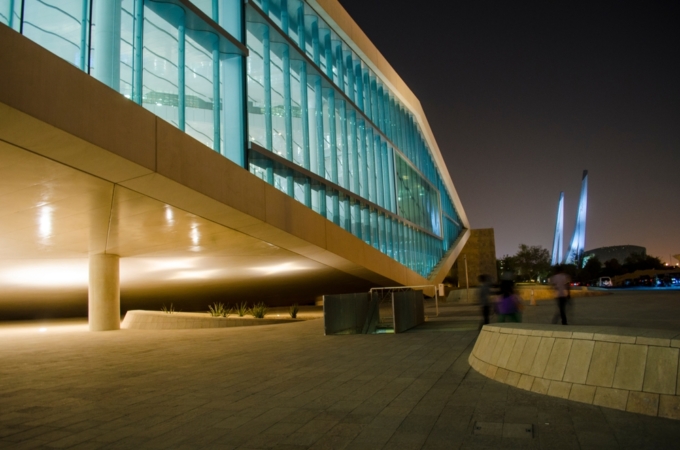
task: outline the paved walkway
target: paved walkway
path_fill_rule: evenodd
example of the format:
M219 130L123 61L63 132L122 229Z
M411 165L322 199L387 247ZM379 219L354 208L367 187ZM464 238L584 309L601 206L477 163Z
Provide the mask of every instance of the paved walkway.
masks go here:
M680 288L670 290L610 290L607 296L573 298L569 312L569 323L577 325L627 326L627 327L680 330ZM523 314L523 321L529 323L551 323L553 317L557 310L556 302L552 300L538 300L536 306L530 306L529 301L525 299L526 308ZM471 321L477 320L479 315L479 307L462 303L441 303L440 308L440 320ZM428 307L428 311L435 310Z
M680 422L638 415L542 396L491 381L471 370L466 360L476 337L476 317L470 315L466 326L425 329L398 335L323 336L321 320L251 328L88 333L79 325L49 328L0 329L0 448L250 449L259 448L296 449L423 449L524 448L535 449L677 448L680 441Z

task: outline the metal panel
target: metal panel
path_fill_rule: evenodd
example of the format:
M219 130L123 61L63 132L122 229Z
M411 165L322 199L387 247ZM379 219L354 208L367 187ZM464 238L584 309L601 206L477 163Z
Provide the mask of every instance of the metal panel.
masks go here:
M357 294L324 295L324 329L325 335L340 334L362 334L367 319L369 308L369 293L355 293Z
M394 332L400 333L424 323L424 306L423 291L413 291L393 292Z

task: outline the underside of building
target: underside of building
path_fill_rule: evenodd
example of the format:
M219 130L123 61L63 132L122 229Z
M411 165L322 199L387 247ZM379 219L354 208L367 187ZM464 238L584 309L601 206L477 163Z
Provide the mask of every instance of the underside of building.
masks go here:
M271 305L313 302L318 295L366 291L369 287L436 284L444 279L469 236L469 223L419 101L336 1L262 0L245 3L238 0L205 1L167 0L0 0L0 315L8 319L89 314L92 329L117 329L121 309L154 308L171 303L183 310L205 310L212 300L228 303L263 301Z

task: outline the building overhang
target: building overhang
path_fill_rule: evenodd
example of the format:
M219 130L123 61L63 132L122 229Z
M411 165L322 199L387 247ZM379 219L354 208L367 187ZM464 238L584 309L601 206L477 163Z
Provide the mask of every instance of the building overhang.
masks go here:
M61 274L45 260L57 261L61 271L73 267L71 275L62 275L62 284L72 275L87 292L81 269L89 254L106 252L121 255L122 295L171 297L176 294L204 291L215 294L226 291L290 297L361 289L377 285L420 285L429 283L446 273L464 243L464 234L429 281L356 237L73 66L5 26L0 26L0 151L2 157L0 167L0 201L3 205L0 229L3 286L16 286L15 298L20 298L21 276L31 278L31 267L49 267L40 273ZM22 286L44 293L40 283L29 282ZM14 284L4 281L13 277Z

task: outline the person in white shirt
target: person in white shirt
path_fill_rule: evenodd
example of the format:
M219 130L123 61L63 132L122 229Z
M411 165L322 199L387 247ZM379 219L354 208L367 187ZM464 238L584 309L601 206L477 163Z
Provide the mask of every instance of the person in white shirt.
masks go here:
M569 275L565 273L562 266L558 265L556 268L556 273L550 278L550 282L556 290L556 297L559 313L556 313L553 319L553 323L557 323L558 317L560 317L562 325L567 325L566 306L570 298L570 283L571 281Z

